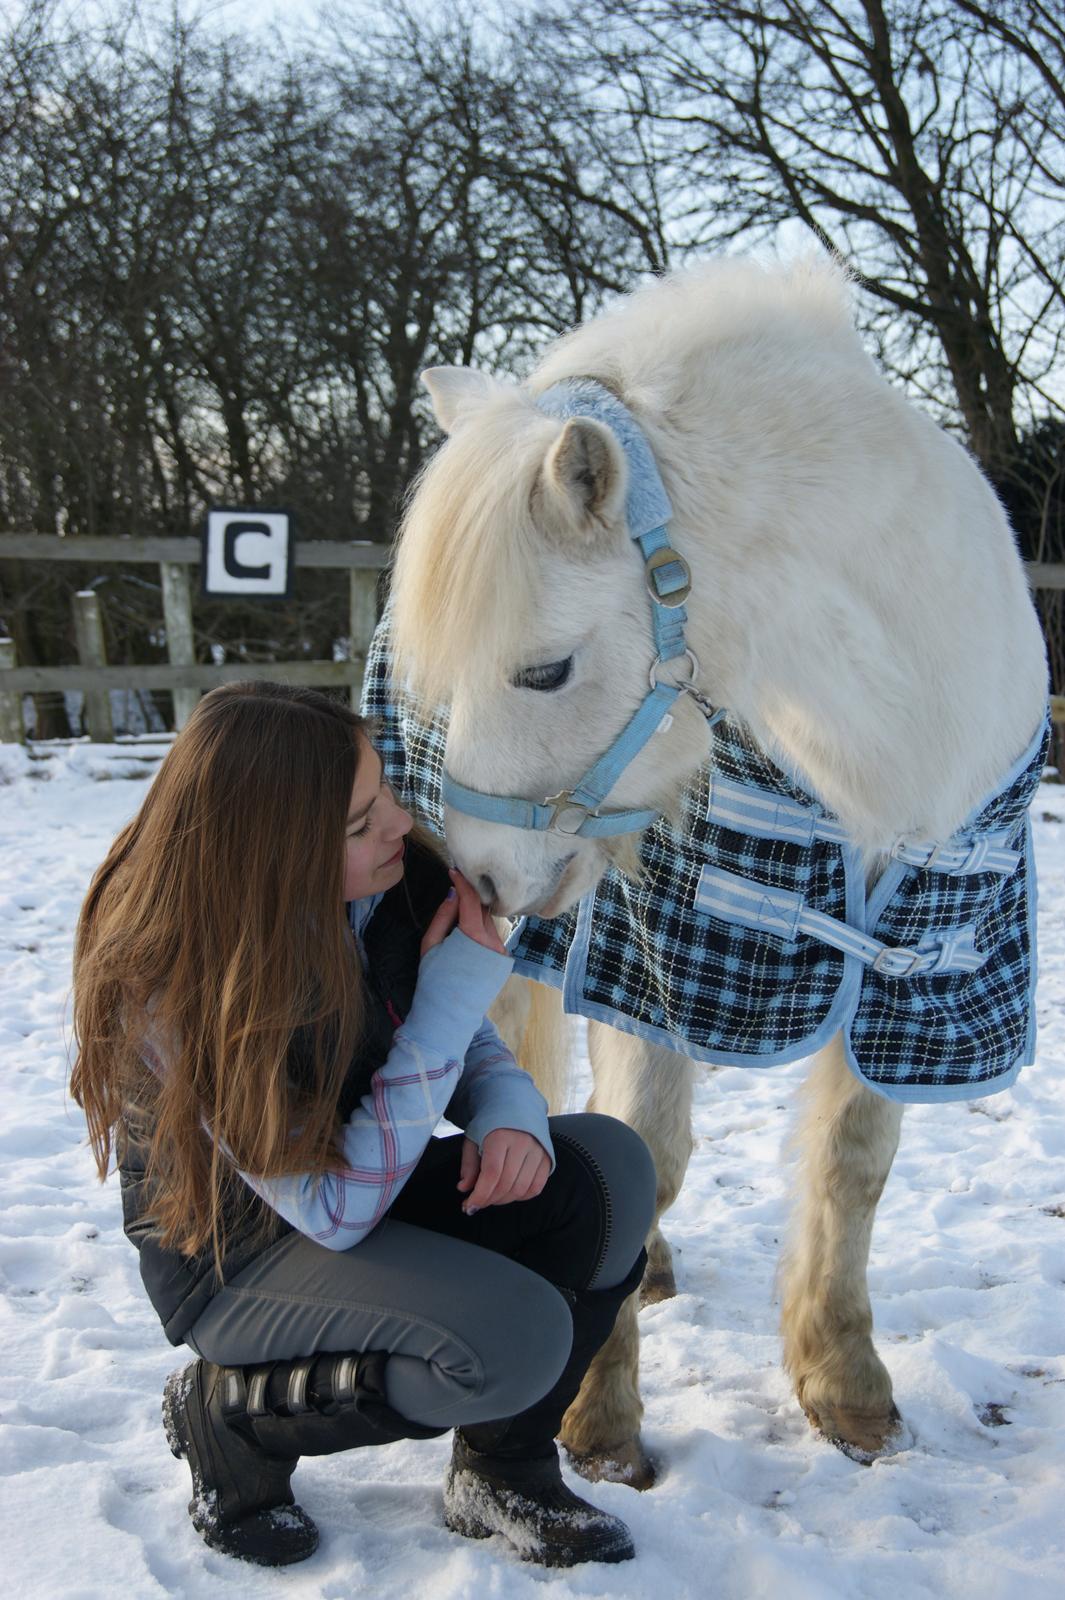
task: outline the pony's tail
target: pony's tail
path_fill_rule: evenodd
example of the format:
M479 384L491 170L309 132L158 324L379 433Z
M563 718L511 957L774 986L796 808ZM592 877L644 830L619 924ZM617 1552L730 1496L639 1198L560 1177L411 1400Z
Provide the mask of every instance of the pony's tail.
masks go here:
M521 977L511 977L491 1009L491 1017L520 1065L528 1072L547 1101L549 1114L555 1115L565 1111L568 1103L572 1053L570 1031L562 1006L561 995L550 986Z

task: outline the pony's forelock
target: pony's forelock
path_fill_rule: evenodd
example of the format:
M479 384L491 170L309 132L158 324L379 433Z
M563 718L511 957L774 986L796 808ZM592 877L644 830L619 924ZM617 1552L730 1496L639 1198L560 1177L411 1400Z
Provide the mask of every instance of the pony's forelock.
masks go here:
M560 425L536 411L528 395L516 389L488 401L445 442L418 479L410 499L398 547L394 588L393 651L396 680L429 705L445 704L464 680L497 681L521 658L521 641L542 583L542 539L535 526L529 502L546 452Z

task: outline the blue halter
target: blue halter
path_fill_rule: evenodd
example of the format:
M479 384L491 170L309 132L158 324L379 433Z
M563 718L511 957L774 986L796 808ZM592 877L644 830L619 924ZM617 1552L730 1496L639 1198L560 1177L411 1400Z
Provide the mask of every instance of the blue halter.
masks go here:
M692 587L688 564L669 544L666 528L673 512L648 443L638 424L621 401L593 379L575 379L555 385L538 398L537 407L547 415L564 421L576 416L592 418L610 427L625 454L629 471L626 512L629 531L644 560L645 580L651 601L656 656L649 673L650 691L613 743L573 788L537 802L476 791L456 782L445 769L441 794L445 805L479 819L537 831L552 831L575 837L603 837L644 830L660 815L654 809L601 811L600 805L625 769L649 741L680 694L690 694L712 727L726 713L713 707L695 687L699 661L685 643L685 601ZM662 663L684 657L691 675L681 684L661 683L656 674Z

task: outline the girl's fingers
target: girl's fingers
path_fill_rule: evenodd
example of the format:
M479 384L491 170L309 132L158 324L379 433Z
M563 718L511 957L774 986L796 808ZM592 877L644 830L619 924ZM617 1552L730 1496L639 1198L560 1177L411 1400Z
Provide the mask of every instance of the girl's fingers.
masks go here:
M472 885L457 869L450 869L451 882L457 894L459 926L468 936L475 937L480 930L482 922L482 908L480 900Z
M515 1167L509 1145L502 1141L494 1141L489 1134L485 1141L477 1183L468 1198L464 1210L476 1210L489 1205L499 1203L498 1196L509 1188Z
M463 1210L469 1215L485 1206L504 1204L533 1197L541 1191L550 1173L550 1159L543 1147L532 1135L514 1129L496 1129L487 1135L484 1142L476 1185L463 1204Z
M503 1168L491 1202L497 1205L508 1203L516 1197L516 1191L519 1187L519 1176L525 1160L525 1153L521 1147L511 1147L507 1152Z
M526 1154L509 1192L504 1195L497 1191L493 1203L498 1204L524 1201L534 1198L542 1191L550 1172L550 1160L542 1148L537 1142Z
M535 1166L525 1198L529 1199L534 1198L541 1193L550 1174L551 1166L550 1159L541 1147L536 1152Z
M475 1141L464 1137L460 1166L460 1177L457 1186L461 1192L469 1188L475 1183L480 1165L480 1153Z
M525 1154L520 1166L515 1175L514 1181L510 1191L505 1197L497 1198L497 1203L514 1202L530 1198L533 1191L533 1185L539 1165L539 1159L536 1149L529 1149Z
M458 895L458 921L460 930L475 942L502 954L506 953L487 908L483 906L475 889L458 869L450 868L450 877Z
M537 1143L527 1150L521 1146L512 1147L508 1150L500 1176L488 1199L478 1202L479 1205L500 1205L518 1202L535 1197L543 1187L550 1169L550 1162L546 1154Z
M525 1197L529 1199L534 1198L542 1191L550 1174L550 1161L545 1152L541 1149L537 1158L534 1173Z
M431 949L440 944L455 925L459 914L459 903L456 892L453 887L435 913L421 941L420 953L423 957Z

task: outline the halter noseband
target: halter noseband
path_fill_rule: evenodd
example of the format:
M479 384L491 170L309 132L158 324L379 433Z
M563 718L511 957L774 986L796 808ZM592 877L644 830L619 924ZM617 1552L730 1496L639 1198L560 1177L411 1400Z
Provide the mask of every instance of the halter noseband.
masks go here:
M725 712L712 706L695 686L700 664L683 636L687 618L684 603L692 588L686 561L670 546L666 530L673 511L647 440L635 419L619 399L593 379L576 379L553 385L536 402L543 413L564 421L580 415L608 425L625 454L629 470L626 510L629 532L643 556L645 579L651 603L656 655L649 672L650 691L615 740L574 787L539 802L490 794L458 784L445 769L441 794L446 805L479 819L536 831L553 831L573 837L604 837L647 829L660 814L654 809L600 811L600 805L624 771L651 738L680 694L690 695L713 727ZM685 657L691 674L685 683L663 683L657 678L660 665Z

